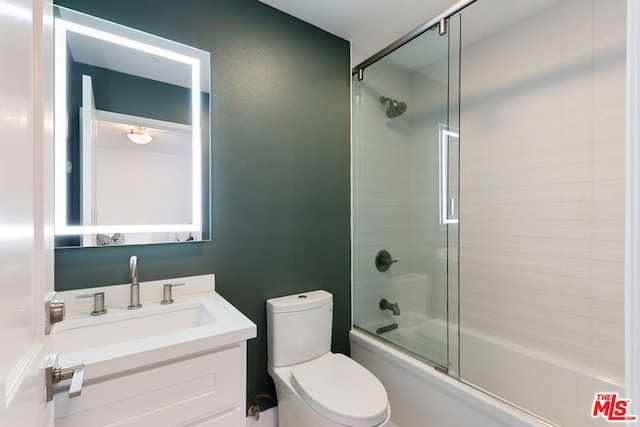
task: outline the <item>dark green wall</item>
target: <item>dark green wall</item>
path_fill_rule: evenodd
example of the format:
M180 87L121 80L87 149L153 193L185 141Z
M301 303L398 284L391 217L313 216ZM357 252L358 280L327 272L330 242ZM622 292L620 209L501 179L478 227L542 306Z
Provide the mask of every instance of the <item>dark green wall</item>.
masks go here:
M73 97L68 100L71 105L72 112L76 112L82 102L82 76L87 75L91 76L96 109L182 124L191 125L191 93L190 89L174 85L81 63L73 62L71 68L71 85L80 90L72 91Z
M197 47L211 53L212 96L212 241L203 243L116 247L57 249L55 255L55 287L60 290L129 282L128 262L131 255L138 255L141 281L210 273L215 273L217 291L258 325L258 337L248 343L248 401L260 393L276 394L266 370L266 337L265 300L271 297L317 289L326 289L335 295L333 351L348 353L348 331L350 327L350 138L349 99L350 68L348 42L331 35L254 0L186 0L179 2L167 0L56 0L58 4Z

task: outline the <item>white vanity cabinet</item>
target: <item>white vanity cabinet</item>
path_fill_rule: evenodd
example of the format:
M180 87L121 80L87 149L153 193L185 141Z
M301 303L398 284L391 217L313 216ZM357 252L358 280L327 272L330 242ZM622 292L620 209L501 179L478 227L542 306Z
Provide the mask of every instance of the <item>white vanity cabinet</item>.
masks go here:
M80 397L69 398L67 393L57 394L55 399L56 427L82 427L107 425L139 427L144 426L242 426L245 422L246 343L244 342L205 353L180 358L129 373L125 372L118 376L94 383L86 380Z
M121 426L140 427L188 426L228 427L245 426L247 340L256 336L256 326L214 291L196 295L175 295L176 303L168 306L159 304L157 299L144 301L140 310L126 310L117 292L126 294L127 288L115 287L97 289L108 292L112 288L112 295L106 294L108 313L101 316L91 316L84 307L79 313L71 315L54 330L54 338L58 337L60 364L66 366L85 364L84 381L80 396L70 398L68 392L69 381L60 383L55 396L55 427ZM109 333L123 334L123 325L154 328L156 332L145 334L132 334L120 340ZM192 315L195 306L202 311L192 326L176 327L176 319ZM140 284L143 293L159 295L162 282L155 283ZM157 333L157 322L172 322ZM191 284L191 290L198 289L197 280ZM75 296L60 294L71 302ZM116 307L108 307L110 300L116 302ZM191 278L182 278L177 280L188 282ZM73 347L69 342L68 337L73 337ZM101 340L96 340L97 334L102 334ZM84 348L80 342L88 343Z

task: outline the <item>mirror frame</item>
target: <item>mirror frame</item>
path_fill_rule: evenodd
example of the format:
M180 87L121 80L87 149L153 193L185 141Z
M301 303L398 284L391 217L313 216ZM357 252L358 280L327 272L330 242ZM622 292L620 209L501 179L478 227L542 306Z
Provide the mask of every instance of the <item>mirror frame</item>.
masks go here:
M93 234L169 232L204 232L202 213L203 209L201 102L201 90L203 86L209 94L209 84L201 84L201 79L208 76L201 76L201 67L205 54L208 63L209 53L147 33L58 6L62 10L73 17L75 23L62 17L56 17L54 25L54 89L55 93L54 106L54 139L55 217L54 224L56 236L71 236ZM114 43L186 64L191 67L192 171L192 222L187 224L127 225L67 225L67 174L66 170L67 156L68 119L67 114L67 35L70 31L105 41ZM201 241L208 240L203 234ZM210 145L210 129L208 135Z

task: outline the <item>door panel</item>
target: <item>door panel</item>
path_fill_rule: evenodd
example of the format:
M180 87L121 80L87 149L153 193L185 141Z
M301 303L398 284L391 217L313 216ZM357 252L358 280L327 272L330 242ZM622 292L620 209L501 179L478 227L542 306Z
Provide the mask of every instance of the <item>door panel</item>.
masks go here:
M51 3L47 1L3 0L0 11L0 95L0 339L3 345L0 355L0 426L52 426L51 407L45 401L43 363L50 349L50 340L44 334L43 296L53 288L53 241L51 189L52 141L52 85L48 80L52 75L51 49L52 45Z

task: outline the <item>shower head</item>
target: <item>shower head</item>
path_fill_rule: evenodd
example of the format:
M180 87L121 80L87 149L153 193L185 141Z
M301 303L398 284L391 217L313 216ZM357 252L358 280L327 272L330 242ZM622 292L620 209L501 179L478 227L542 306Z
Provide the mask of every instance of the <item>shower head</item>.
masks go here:
M386 111L386 116L389 118L394 118L399 116L407 110L407 106L405 102L399 102L383 96L381 96L380 99L381 104L385 105L388 100L389 105Z

